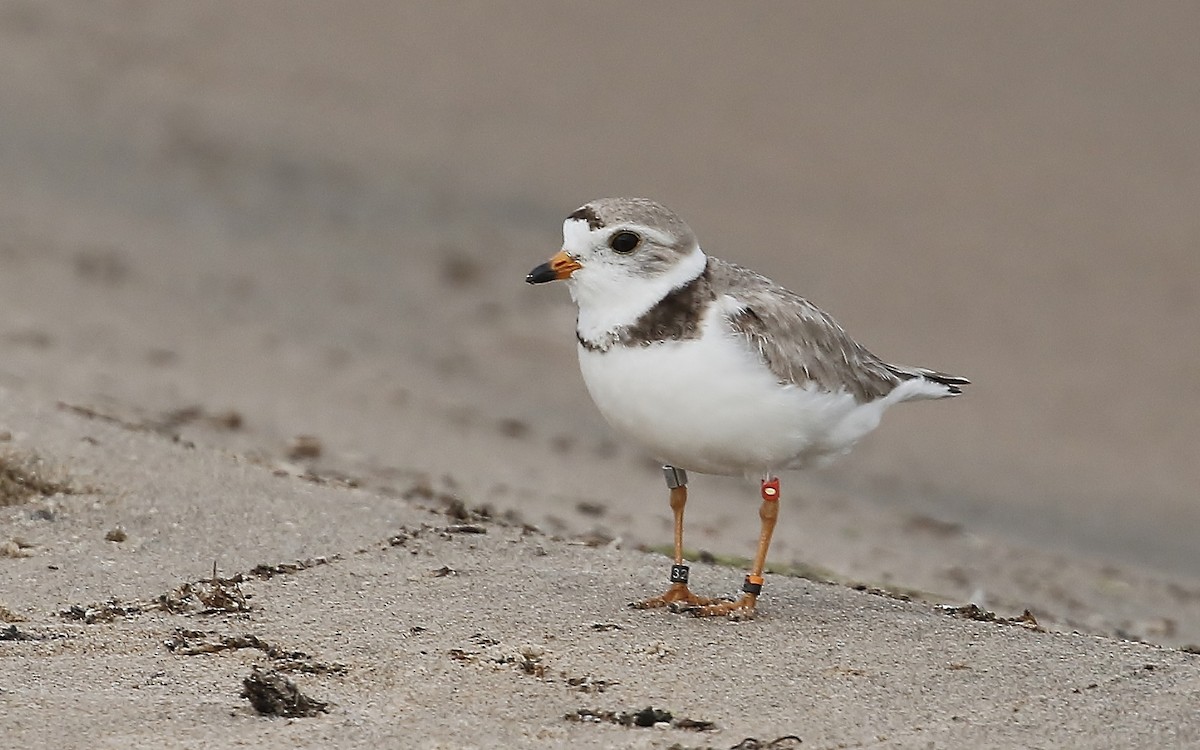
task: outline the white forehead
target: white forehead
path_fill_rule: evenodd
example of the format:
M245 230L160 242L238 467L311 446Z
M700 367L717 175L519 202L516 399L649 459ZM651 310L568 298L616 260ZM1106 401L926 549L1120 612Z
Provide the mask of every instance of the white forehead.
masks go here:
M593 242L592 235L603 233L603 229L591 230L586 220L576 219L567 219L563 225L564 249L581 249L591 246Z

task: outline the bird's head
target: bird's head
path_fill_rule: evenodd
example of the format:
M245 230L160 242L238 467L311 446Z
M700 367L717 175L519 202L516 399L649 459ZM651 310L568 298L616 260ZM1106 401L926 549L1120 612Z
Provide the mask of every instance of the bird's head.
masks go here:
M550 260L534 268L526 277L527 283L536 284L567 279L572 296L581 307L596 302L609 305L622 298L649 298L652 303L672 289L693 278L703 270L705 260L692 231L673 211L651 200L640 198L606 198L590 202L570 214L563 223L563 247Z

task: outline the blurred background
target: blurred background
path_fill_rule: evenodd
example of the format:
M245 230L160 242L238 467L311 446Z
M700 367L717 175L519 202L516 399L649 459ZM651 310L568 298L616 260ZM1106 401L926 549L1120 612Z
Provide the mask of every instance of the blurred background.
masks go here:
M669 543L666 493L655 467L611 434L588 400L575 365L572 306L563 287L527 288L523 274L558 249L562 218L581 203L606 195L646 195L670 205L692 225L707 252L754 268L817 302L882 358L969 376L975 384L963 399L898 408L851 456L825 472L785 478L788 529L772 553L908 579L897 547L930 548L908 521L1193 579L1200 574L1200 210L1200 5L1185 3L416 3L0 1L0 386L142 420L190 409L239 415L239 430L194 428L191 440L282 461L294 435L319 436L325 467L395 492L423 480L567 533L595 528L633 543ZM748 555L757 529L755 488L737 480L704 480L688 509L694 546Z

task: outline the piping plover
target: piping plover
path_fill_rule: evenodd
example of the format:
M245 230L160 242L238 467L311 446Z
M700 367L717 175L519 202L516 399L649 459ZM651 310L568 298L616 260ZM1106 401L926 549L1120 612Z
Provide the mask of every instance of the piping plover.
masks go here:
M562 250L526 276L531 285L564 279L577 306L577 343L581 373L595 404L610 424L663 462L674 516L675 558L668 591L635 606L666 606L700 615L753 616L761 588L763 568L778 512L779 482L771 472L819 465L845 452L877 426L885 409L903 401L954 397L969 380L937 371L887 364L854 340L826 313L802 297L749 270L703 253L690 227L668 208L642 198L606 198L583 205L564 220ZM687 497L687 471L761 478L761 534L753 566L736 601L699 597L688 589L688 569L682 558L683 512Z

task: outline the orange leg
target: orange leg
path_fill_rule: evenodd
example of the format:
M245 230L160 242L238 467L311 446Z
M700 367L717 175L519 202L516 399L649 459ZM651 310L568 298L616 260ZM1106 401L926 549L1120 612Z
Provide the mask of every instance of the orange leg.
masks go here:
M687 499L687 477L685 471L671 466L664 466L664 471L670 492L670 503L674 516L674 561L670 577L671 585L666 592L661 595L639 602L631 603L632 607L642 609L670 606L674 609L691 609L715 603L721 600L697 596L691 592L688 586L689 567L683 563L683 524L684 510Z
M754 617L756 604L763 584L763 572L770 543L778 516L779 481L776 477L762 482L761 489L762 503L759 514L761 523L760 536L752 570L746 577L743 587L743 595L735 601L722 601L697 607L689 611L696 616L713 616L728 615L738 619Z

